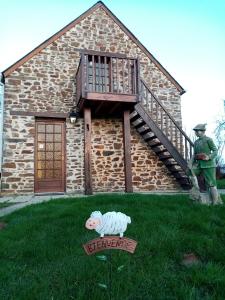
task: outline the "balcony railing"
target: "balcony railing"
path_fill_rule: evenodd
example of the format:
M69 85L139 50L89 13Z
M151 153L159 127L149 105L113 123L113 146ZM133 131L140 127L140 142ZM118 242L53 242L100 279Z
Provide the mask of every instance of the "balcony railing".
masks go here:
M139 92L139 64L137 59L132 58L128 58L124 56L115 54L104 54L100 53L96 54L94 51L91 53L82 53L81 58L76 76L76 104L78 104L81 99L91 99L90 97L102 97L99 99L105 99L110 100L112 96L119 95L121 100L126 96L136 96L136 99ZM97 96L93 93L99 94Z

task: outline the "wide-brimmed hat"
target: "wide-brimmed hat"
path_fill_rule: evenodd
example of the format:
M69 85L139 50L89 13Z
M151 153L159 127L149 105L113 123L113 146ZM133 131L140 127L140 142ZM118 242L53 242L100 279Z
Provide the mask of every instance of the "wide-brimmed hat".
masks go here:
M196 131L197 130L202 131L206 131L206 124L199 124L197 125L192 129Z

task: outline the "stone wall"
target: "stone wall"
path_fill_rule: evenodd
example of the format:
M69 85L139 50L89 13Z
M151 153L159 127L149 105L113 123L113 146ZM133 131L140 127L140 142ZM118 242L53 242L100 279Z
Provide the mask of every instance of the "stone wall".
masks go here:
M100 119L92 121L92 151L91 155L92 159L92 174L93 192L107 192L124 191L125 189L124 162L123 129L122 120L112 119L114 120L105 120ZM171 177L167 169L157 157L155 153L148 148L147 144L137 132L135 128L131 128L131 150L132 172L132 176L133 190L136 192L158 190L179 190L180 188L175 179Z
M181 117L180 98L178 90L158 68L106 13L101 7L94 12L64 34L11 73L6 79L5 90L4 135L4 147L2 191L12 193L28 193L33 192L34 154L34 130L35 118L30 116L22 116L10 115L10 111L62 113L67 113L71 108L76 95L75 76L80 58L80 50L85 49L108 52L124 53L130 57L139 57L141 66L141 76L177 121L181 124ZM114 125L121 131L122 125L118 122L103 119L94 121L93 128L93 179L94 191L124 190L122 133L115 132ZM145 190L171 187L176 188L169 177L165 175L167 179L162 179L163 174L167 174L165 169L146 147L137 137L136 132L133 139L135 145L132 149L134 180L135 190ZM84 188L83 135L83 119L74 126L67 123L67 192L79 191L83 192ZM104 166L108 166L106 175ZM149 171L152 177L149 181Z
M97 119L99 120L93 120L92 127L92 175L93 191L105 192L120 191L124 191L125 187L124 165L123 140L123 136L122 121L117 119L111 120Z
M133 190L137 192L139 191L166 190L179 190L180 187L174 178L170 175L168 170L158 158L154 152L150 149L147 144L138 133L135 128L131 127L131 152L132 170L132 174Z
M67 144L66 149L67 149L66 158L67 163L66 166L66 191L69 193L77 192L76 193L84 193L84 124L83 119L78 119L76 123L72 125L67 119L66 128L66 140Z
M7 191L7 193L16 193L20 194L33 193L34 185L34 123L34 117L26 116L12 116L7 118L6 119L4 125L5 130L4 135L4 155L2 177L2 192Z

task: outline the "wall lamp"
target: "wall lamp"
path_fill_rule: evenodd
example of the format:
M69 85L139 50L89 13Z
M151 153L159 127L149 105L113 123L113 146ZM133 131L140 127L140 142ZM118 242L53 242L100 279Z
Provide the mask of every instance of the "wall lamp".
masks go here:
M73 124L76 122L78 117L79 117L79 113L76 111L72 110L69 114L70 122Z

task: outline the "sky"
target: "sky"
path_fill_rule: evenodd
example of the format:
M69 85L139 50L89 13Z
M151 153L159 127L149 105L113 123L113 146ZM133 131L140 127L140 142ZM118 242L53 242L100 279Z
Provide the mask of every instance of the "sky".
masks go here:
M183 127L189 136L193 135L192 128L199 123L208 123L208 128L207 134L213 138L216 121L224 116L225 82L225 0L185 0L103 0L104 4L109 8L178 82L187 91L181 98ZM0 0L0 71L4 70L77 17L97 2L88 0Z

